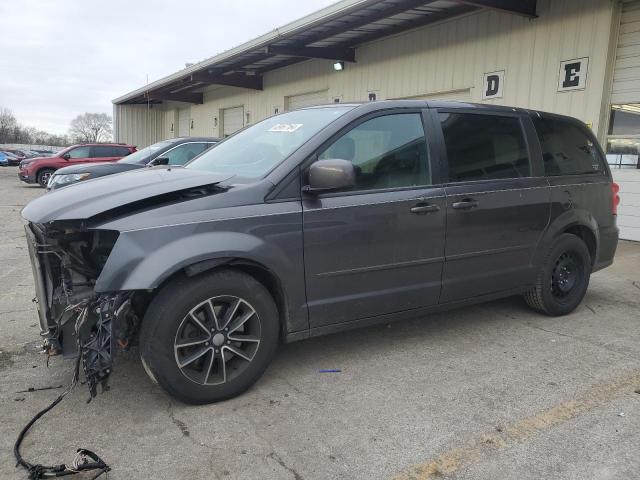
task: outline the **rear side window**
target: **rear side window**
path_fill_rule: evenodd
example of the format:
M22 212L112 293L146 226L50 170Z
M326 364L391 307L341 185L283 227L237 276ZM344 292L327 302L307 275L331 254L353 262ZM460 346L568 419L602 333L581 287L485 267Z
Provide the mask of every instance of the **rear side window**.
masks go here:
M519 118L491 115L460 113L440 113L439 116L443 131L449 166L450 182L526 177L531 175L530 162L521 124Z
M113 148L109 146L94 146L92 150L92 156L96 158L101 158L114 156L112 152Z
M545 172L547 176L591 174L604 172L603 164L596 146L586 131L575 124L564 120L538 117L533 119L535 127L539 137L542 149Z
M106 146L94 146L92 155L97 158L116 157L120 157L125 156L130 152L126 147L112 146Z

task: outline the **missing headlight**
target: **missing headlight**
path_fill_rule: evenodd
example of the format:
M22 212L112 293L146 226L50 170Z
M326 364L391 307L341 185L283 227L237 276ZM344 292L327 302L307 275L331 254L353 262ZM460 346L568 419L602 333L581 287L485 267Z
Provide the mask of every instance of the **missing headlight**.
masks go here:
M118 232L106 230L85 230L79 222L58 223L46 225L27 225L31 257L36 284L38 309L40 316L45 351L50 355L61 353L66 357L81 356L83 369L93 398L98 384L106 385L106 380L111 372L115 346L128 346L130 339L135 335L139 321L131 306L132 292L97 293L93 288L118 238ZM82 314L78 313L78 306L82 306Z

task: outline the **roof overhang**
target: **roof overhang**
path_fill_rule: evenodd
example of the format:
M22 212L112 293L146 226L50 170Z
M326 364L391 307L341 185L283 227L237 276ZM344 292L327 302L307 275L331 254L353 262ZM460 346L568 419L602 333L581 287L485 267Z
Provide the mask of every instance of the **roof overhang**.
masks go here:
M211 85L230 86L262 91L264 73L312 58L351 62L356 62L356 47L365 43L484 8L496 9L507 13L532 17L536 17L536 0L343 0L324 9L276 29L269 33L154 82L113 100L113 104L140 104L174 101L198 104L203 102L203 89Z

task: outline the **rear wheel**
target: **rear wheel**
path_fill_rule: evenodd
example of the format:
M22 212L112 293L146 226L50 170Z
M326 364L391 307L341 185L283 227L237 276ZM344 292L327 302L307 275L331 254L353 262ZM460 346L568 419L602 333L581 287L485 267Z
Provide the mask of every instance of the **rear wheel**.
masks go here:
M192 278L181 277L168 283L157 295L147 310L141 331L141 356L147 372L171 395L187 403L199 404L215 402L236 396L246 390L261 376L273 357L278 341L279 324L278 313L274 300L264 286L250 276L234 270L222 270Z
M591 258L588 248L580 238L571 234L563 234L555 240L548 253L538 276L535 287L524 295L527 304L534 309L552 316L558 316L570 313L580 304L587 290L590 278L591 266Z
M46 189L49 180L55 170L54 169L44 168L39 171L36 178L41 187L45 187Z

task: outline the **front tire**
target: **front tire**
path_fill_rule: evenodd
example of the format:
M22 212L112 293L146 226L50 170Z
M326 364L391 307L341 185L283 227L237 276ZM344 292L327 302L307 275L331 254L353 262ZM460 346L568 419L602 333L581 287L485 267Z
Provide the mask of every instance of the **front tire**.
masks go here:
M272 297L265 287L252 277L236 270L219 270L192 278L179 277L171 281L160 290L150 305L144 317L140 335L142 361L150 377L157 382L171 395L186 403L205 404L232 398L245 391L259 379L272 359L278 343L279 333L278 310Z
M37 172L36 180L41 187L46 188L49 180L51 176L54 172L56 170L48 168L44 168Z
M558 316L565 315L573 311L580 304L586 293L589 283L592 263L588 248L580 238L571 234L561 234L553 243L545 259L537 278L535 287L524 295L525 301L533 309L551 316Z

